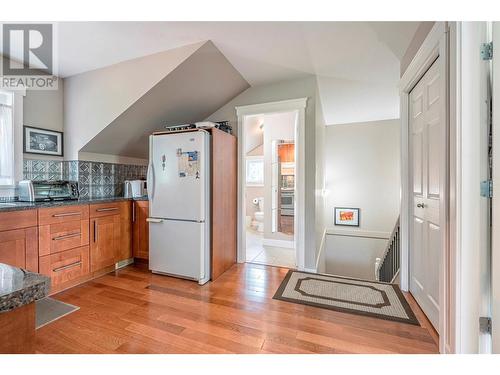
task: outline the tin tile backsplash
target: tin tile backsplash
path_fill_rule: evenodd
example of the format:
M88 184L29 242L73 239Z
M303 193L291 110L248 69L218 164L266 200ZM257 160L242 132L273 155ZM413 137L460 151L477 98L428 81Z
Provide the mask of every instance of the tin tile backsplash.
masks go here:
M147 166L122 164L117 164L83 161L68 161L24 160L23 167L23 171L24 179L29 179L37 181L46 180L63 180L78 181L81 198L99 198L119 196L123 196L123 185L125 180L142 179L146 179Z

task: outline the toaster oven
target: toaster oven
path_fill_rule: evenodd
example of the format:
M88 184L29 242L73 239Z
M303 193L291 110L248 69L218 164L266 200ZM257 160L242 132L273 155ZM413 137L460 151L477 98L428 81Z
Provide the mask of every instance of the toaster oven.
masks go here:
M20 201L34 202L43 201L70 200L74 200L79 198L78 183L73 181L40 181L24 180L19 182L18 199Z

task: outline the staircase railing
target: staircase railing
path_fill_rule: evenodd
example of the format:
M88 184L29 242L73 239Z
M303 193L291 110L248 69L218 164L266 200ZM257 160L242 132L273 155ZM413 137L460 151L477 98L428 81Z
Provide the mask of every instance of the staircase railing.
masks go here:
M400 266L400 254L401 250L400 241L400 220L399 216L389 239L388 243L382 257L376 259L375 268L375 276L377 281L388 282L392 283L399 272Z

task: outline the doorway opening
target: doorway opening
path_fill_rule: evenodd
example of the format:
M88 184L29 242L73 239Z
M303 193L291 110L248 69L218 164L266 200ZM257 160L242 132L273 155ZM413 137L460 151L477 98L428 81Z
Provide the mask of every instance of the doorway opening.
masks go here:
M282 267L297 268L296 243L295 239L296 231L296 198L296 156L295 137L298 118L298 111L294 110L289 112L271 113L264 113L246 116L243 120L245 169L244 186L245 241L244 246L246 262Z

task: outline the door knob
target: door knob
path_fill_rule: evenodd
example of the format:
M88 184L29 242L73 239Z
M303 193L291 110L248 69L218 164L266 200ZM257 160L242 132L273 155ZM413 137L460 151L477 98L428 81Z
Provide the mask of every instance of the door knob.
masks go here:
M415 206L417 206L417 208L425 208L425 204L423 203L419 203Z

